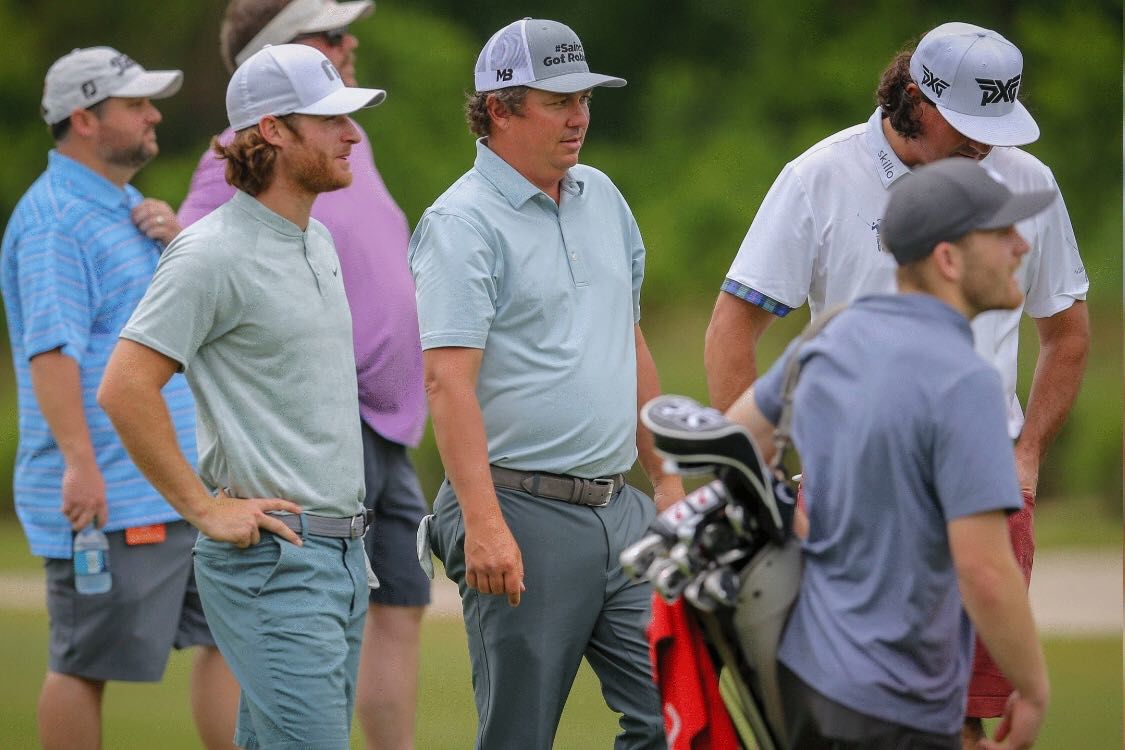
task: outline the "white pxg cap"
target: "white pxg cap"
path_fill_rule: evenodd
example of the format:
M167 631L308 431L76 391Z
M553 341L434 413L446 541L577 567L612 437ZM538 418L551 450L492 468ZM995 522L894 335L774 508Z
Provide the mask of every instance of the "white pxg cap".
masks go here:
M42 104L42 115L48 125L53 125L67 119L75 109L88 108L110 97L132 98L143 97L154 99L166 98L178 92L182 84L182 72L178 70L147 71L128 56L108 46L100 46L74 50L53 63L46 74Z
M952 22L936 27L924 36L911 57L910 66L911 77L954 129L971 139L990 146L1016 146L1031 143L1039 137L1040 131L1032 116L1017 98L1022 78L1023 58L1018 48L996 32L966 23Z
M582 44L575 32L565 25L555 21L525 18L505 26L492 36L480 53L475 68L475 88L477 92L486 92L517 86L526 86L555 93L574 93L598 86L619 87L627 85L624 79L590 72Z
M323 54L310 46L299 44L285 44L276 46L268 46L252 56L235 71L227 88L226 105L230 125L235 132L254 125L267 115L303 114L329 116L348 114L381 103L387 95L384 90L345 86L337 70Z
M353 0L341 3L334 0L294 0L278 12L235 56L235 64L240 65L251 56L268 45L277 45L289 42L301 35L328 31L341 28L370 15L374 10L374 3L370 0Z

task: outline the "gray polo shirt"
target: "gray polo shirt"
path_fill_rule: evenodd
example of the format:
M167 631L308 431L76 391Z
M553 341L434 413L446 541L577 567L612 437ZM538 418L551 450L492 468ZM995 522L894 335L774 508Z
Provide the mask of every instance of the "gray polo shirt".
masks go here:
M793 438L801 456L810 528L804 547L805 566L798 600L782 638L779 659L816 690L853 710L930 732L953 733L961 726L971 663L973 630L963 610L947 537L947 522L969 514L1022 508L999 373L974 352L971 330L964 316L928 294L861 297L801 351L805 364L794 397ZM793 351L792 346L755 385L756 402L766 417L776 422L780 412L779 392L783 367Z
M294 501L313 514L341 517L359 513L364 495L361 436L350 315L334 247L327 229L313 218L305 232L240 191L231 200L181 233L163 253L149 289L120 335L156 350L180 363L196 399L200 477L211 490L225 486L236 497L279 497Z
M490 462L510 468L595 477L627 471L636 459L636 366L634 324L639 318L639 298L645 254L638 227L625 200L606 175L584 164L571 168L563 181L558 205L482 143L478 141L476 163L425 212L411 240L409 254L416 285L422 348L467 347L484 350L476 391L483 412Z

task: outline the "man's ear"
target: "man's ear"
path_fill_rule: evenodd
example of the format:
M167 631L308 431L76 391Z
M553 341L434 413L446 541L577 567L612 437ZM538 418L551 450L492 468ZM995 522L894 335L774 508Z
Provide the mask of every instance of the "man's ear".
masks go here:
M288 134L288 130L280 121L276 116L268 115L260 119L257 127L262 138L268 143L275 146L279 146L283 144Z
M97 128L99 121L97 116L92 110L81 108L76 108L70 113L71 131L82 137L89 137L93 135Z
M937 244L932 254L934 268L945 281L958 282L962 278L964 265L963 250L955 244L947 241L942 241Z
M508 108L503 105L495 95L489 94L486 100L486 108L489 114L491 120L492 126L503 130L507 129L512 115Z

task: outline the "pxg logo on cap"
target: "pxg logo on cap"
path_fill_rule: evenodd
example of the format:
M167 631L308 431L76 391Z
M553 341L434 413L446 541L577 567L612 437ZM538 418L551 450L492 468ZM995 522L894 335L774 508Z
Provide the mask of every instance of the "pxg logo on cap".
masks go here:
M627 84L624 79L589 72L584 46L572 29L556 21L526 18L507 25L492 36L479 55L475 68L474 80L476 92L486 92L516 86L526 86L554 93L574 93L598 86L619 87Z
M1039 137L1039 129L1030 114L1017 98L1022 76L1023 58L1017 47L996 32L966 23L953 22L944 24L928 32L919 43L910 60L911 77L951 126L968 138L990 146L1018 146L1032 142Z

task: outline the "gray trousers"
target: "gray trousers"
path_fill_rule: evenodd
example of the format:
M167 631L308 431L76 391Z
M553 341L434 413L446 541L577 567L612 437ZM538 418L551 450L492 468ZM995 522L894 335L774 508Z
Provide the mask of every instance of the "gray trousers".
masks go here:
M666 748L659 694L653 682L645 632L650 616L651 588L627 579L617 562L621 551L644 534L656 511L650 498L626 485L605 508L579 506L505 489L496 489L502 512L522 552L526 589L517 608L510 607L505 595L485 595L466 587L463 522L458 503L447 480L442 486L434 503L433 548L461 593L479 724L475 747L490 750L550 750L568 693L584 656L599 679L608 707L622 715L615 749Z

